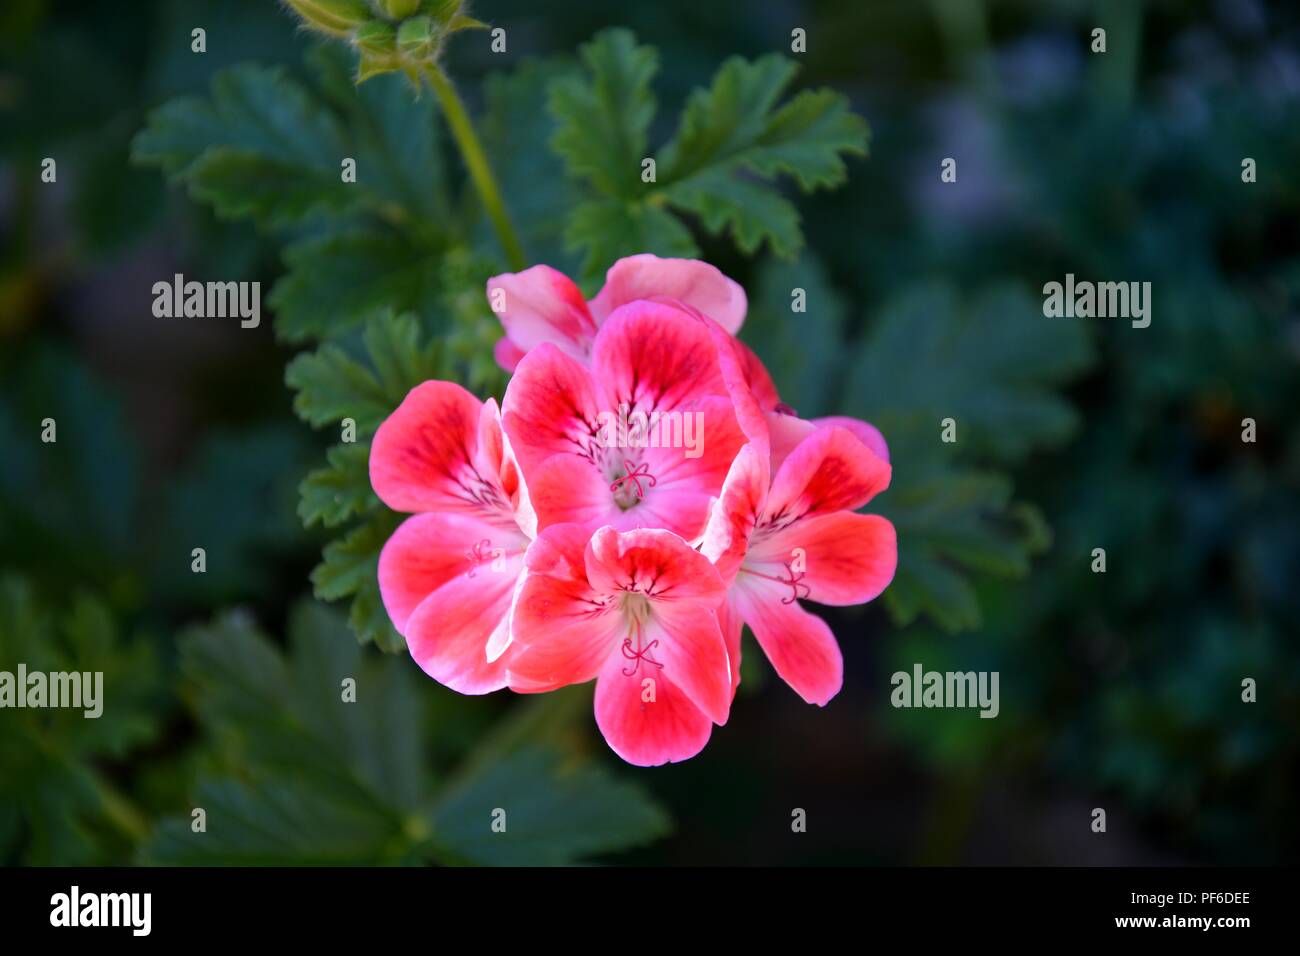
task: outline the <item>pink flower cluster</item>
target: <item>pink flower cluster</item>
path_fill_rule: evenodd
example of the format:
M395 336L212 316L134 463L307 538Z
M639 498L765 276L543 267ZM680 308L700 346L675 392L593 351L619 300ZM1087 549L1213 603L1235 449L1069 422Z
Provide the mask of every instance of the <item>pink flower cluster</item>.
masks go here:
M735 338L748 306L741 287L704 262L638 255L614 263L600 292L590 301L562 274L544 265L490 279L487 294L505 329L496 358L512 374L502 405L478 399L453 382L431 381L414 388L374 437L370 461L371 485L389 508L412 513L382 550L378 573L383 602L416 661L432 678L461 693L542 692L595 679L595 720L610 747L630 764L655 765L693 757L726 719L739 681L742 623L748 625L776 671L804 700L824 706L842 686L842 653L828 626L799 602L847 605L871 601L891 582L897 563L895 530L885 518L856 512L889 483L888 448L877 429L848 417L803 421L784 405L758 357ZM698 425L693 444L680 441L682 421Z

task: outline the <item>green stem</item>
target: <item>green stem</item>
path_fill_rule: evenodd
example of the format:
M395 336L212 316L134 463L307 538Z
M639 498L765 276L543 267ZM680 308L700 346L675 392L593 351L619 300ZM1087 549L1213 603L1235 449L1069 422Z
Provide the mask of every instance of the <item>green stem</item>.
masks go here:
M425 74L434 90L477 192L492 223L512 269L520 272L526 265L521 245L508 216L500 191L486 156L463 103L449 79L435 64L425 67Z

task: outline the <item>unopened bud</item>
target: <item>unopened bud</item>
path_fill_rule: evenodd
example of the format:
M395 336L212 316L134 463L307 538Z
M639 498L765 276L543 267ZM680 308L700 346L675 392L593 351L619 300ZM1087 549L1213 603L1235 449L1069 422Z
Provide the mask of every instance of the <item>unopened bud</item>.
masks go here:
M427 59L435 52L437 36L431 17L421 16L406 20L397 30L397 46L404 58L413 61L421 61Z
M415 14L420 6L420 0L382 0L381 5L385 14L393 20L402 20Z
M295 12L307 28L335 36L349 36L351 32L371 18L371 12L363 0L285 0L286 5Z

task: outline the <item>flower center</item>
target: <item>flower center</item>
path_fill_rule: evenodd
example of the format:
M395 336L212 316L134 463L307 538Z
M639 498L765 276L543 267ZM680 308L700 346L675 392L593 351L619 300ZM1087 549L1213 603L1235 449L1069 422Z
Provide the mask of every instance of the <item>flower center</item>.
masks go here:
M630 467L625 461L623 468L624 474L613 481L609 487L614 496L615 503L623 510L628 510L642 499L647 487L654 487L658 480L650 474L648 462L642 462Z
M643 662L663 670L664 664L655 660L650 654L659 642L656 638L647 644L643 643L641 631L641 623L639 618L634 620L632 634L625 638L622 644L621 649L622 655L632 663L628 666L623 668L621 673L630 677L635 675Z
M471 561L471 565L466 576L474 577L479 566L493 557L491 540L485 538L474 544L472 548L465 553L467 559Z

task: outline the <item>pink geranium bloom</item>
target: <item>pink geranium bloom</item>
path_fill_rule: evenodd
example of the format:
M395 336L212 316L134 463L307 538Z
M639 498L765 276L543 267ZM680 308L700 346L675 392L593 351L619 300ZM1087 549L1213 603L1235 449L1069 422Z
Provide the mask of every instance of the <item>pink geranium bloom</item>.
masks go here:
M598 725L609 746L629 763L647 766L686 759L703 749L714 725L726 723L732 692L728 654L715 611L724 599L725 587L713 565L678 536L663 530L618 531L606 526L591 534L575 524L560 524L544 530L526 554L526 570L515 607L509 671L511 688L523 692L539 692L596 679L595 712Z
M521 359L503 400L503 421L526 478L540 530L559 523L576 523L590 530L607 524L619 529L661 527L692 541L703 532L712 499L719 493L733 458L745 440L719 366L715 340L706 322L673 303L637 300L620 306L607 316L591 342L588 366L549 341L539 344ZM612 441L611 421L635 417L659 423L657 438L639 441Z
M522 356L543 343L551 343L563 353L586 365L590 359L597 331L619 306L641 300L676 300L711 318L732 335L742 325L748 303L743 289L710 264L697 260L667 259L645 254L622 258L608 270L604 287L589 303L569 277L548 266L538 265L522 272L498 275L487 281L487 295L507 334L496 344L496 357L507 371L514 371Z
M733 667L733 681L738 684L741 622L748 625L778 674L807 702L825 705L842 685L842 658L839 646L826 623L800 606L800 599L831 605L851 605L873 600L891 581L897 566L897 545L893 525L883 517L854 512L888 485L891 466L851 431L841 426L806 423L806 435L783 455L769 486L770 462L759 441L747 444L736 457L702 540L702 552L714 562L728 587L727 605L720 613Z
M481 402L454 382L430 381L416 387L375 433L370 456L370 479L376 494L393 510L416 513L397 529L381 551L378 574L383 603L396 629L405 637L412 656L427 674L450 688L471 695L505 688L510 606L523 565L523 554L537 530L527 491L502 427L496 401Z

